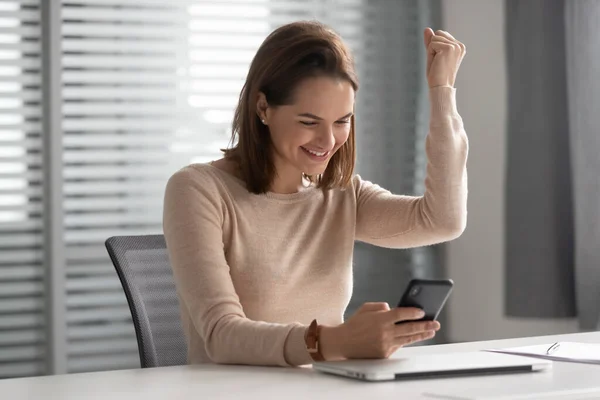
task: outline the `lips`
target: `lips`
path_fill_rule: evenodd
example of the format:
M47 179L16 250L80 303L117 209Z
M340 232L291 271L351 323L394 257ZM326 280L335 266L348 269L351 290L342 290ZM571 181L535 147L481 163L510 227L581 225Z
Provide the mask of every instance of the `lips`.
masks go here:
M307 153L315 157L322 158L323 158L329 155L330 151L318 151L309 149L305 147L301 146L302 149Z

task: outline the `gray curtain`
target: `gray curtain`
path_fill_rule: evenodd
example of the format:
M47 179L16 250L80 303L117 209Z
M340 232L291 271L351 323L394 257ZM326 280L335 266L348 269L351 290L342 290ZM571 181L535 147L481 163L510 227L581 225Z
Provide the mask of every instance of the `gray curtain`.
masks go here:
M597 29L600 25L600 0L571 0L566 2L565 12L566 31L567 78L568 88L571 150L574 194L576 303L581 328L587 330L599 330L600 308L600 33Z
M600 105L600 90L592 75L600 76L599 55L592 51L594 44L598 50L598 35L592 28L598 21L599 1L584 1L506 0L506 45L508 69L508 121L506 195L506 312L509 316L551 318L579 316L581 329L595 329L599 319L600 253L591 251L600 246L600 208L599 163L600 143L597 137L599 128L598 112L593 113L592 108Z

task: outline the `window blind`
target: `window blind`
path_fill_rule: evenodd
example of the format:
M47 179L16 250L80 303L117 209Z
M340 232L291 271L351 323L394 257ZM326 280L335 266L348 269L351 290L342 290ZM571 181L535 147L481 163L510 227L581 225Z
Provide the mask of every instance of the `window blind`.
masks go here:
M62 95L63 99L64 209L65 217L67 370L76 372L133 367L139 365L137 348L129 310L120 284L103 244L106 238L116 235L155 233L161 230L161 200L167 176L174 168L170 148L176 141L178 126L191 122L192 116L184 106L178 87L181 62L185 54L185 21L183 11L166 3L143 1L76 1L62 0Z
M0 3L0 378L41 374L45 372L45 336L43 268L41 255L43 249L40 156L42 150L40 130L41 110L41 82L40 9L38 0L4 1Z
M0 180L0 236L0 353L0 376L131 368L139 365L136 340L124 294L104 247L105 238L116 235L161 233L163 189L170 174L191 162L205 162L220 157L219 149L228 146L233 111L252 58L265 37L278 26L298 19L317 19L337 29L354 52L362 87L357 100L358 172L392 190L405 193L419 192L414 179L423 168L417 155L423 135L419 128L423 103L419 95L419 58L421 10L413 1L392 2L357 0L240 0L207 1L111 0L60 0L61 66L62 175L64 243L65 327L66 359L66 371L47 371L43 368L48 344L44 342L44 302L41 245L40 139L39 0L23 0L0 3L0 15L23 21L20 25L0 28L0 56L8 50L19 50L19 60L0 58L0 89L18 86L19 90L0 91L0 108L13 104L14 120L0 118L4 134L0 135ZM375 250L358 246L356 261L366 267L373 263ZM387 263L410 263L414 259L404 252ZM4 66L18 68L18 77L4 74ZM17 45L6 42L7 33L21 38ZM368 294L359 290L349 310ZM3 10L9 2L14 9Z
M161 232L162 198L166 180L176 169L192 162L204 162L220 157L219 149L228 146L231 118L252 57L267 34L279 25L299 19L314 18L336 25L355 48L360 46L362 0L335 2L346 6L344 13L333 13L333 3L314 1L199 1L191 2L62 0L64 172L67 293L68 370L75 372L112 368L124 368L137 365L137 349L126 304L120 284L106 255L102 241L113 235Z

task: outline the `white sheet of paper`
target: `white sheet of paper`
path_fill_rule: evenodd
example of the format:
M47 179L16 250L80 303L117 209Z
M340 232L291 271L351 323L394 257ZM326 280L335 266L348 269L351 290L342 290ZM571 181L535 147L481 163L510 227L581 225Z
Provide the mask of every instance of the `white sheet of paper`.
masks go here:
M538 345L498 349L487 349L486 351L527 356L557 361L579 362L580 363L600 364L600 344L595 344L572 342L558 342L559 346L553 351L547 354L548 349L554 344L552 343Z
M498 394L482 393L482 389L477 389L465 388L465 389L450 391L444 393L424 392L423 396L427 398L442 400L542 400L574 399L581 400L585 399L596 400L600 397L600 388L593 388L573 389L538 391L526 393L515 393L499 395ZM493 390L488 391L493 393Z

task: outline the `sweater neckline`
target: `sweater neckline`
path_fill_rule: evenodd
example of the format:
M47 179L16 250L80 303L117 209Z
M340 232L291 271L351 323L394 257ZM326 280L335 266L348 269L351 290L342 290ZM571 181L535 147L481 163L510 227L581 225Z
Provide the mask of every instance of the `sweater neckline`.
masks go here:
M298 192L286 194L268 191L263 194L258 194L250 193L247 188L246 183L241 179L232 174L217 167L208 162L200 165L208 167L211 171L215 171L218 176L241 187L248 193L254 196L258 196L273 200L280 202L291 202L300 201L312 197L320 191L317 187L311 184L310 186Z

